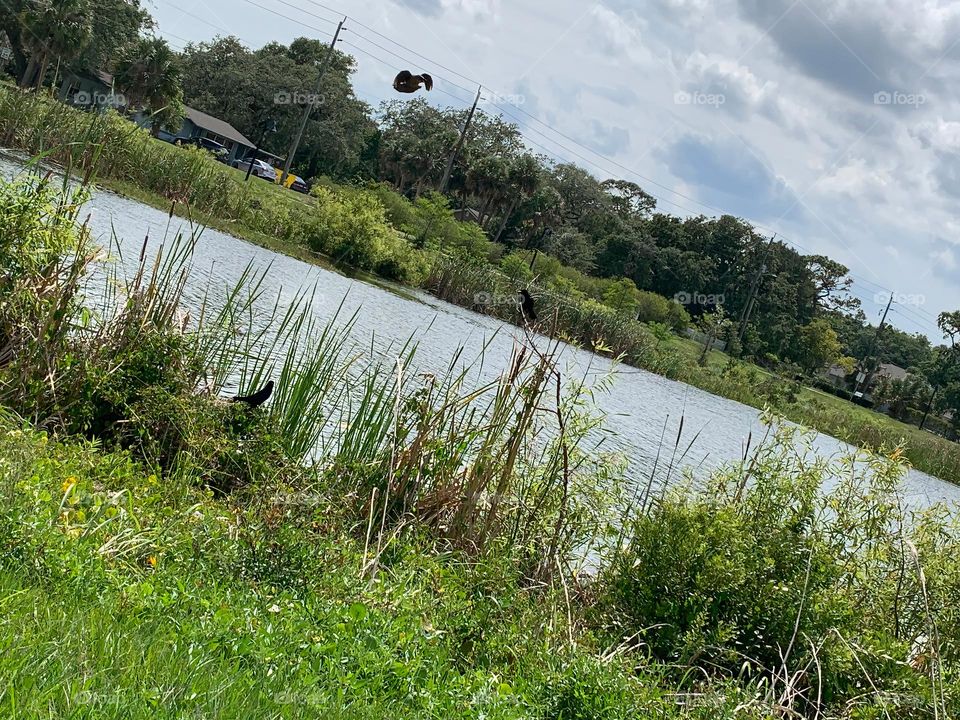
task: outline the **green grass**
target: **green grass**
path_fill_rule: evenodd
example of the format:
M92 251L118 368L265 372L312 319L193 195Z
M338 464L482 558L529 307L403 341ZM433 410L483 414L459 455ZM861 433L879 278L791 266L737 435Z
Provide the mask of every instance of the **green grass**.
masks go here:
M473 562L457 553L439 552L410 536L390 547L375 578L361 572L365 564L363 539L332 531L343 512L325 497L314 507L271 503L269 495L243 506L215 500L194 484L154 476L122 455L105 454L88 445L61 445L4 421L0 429L2 518L0 544L0 713L9 718L324 717L347 718L552 717L556 685L604 682L612 711L602 717L628 717L639 710L674 716L673 703L656 684L656 674L631 678L623 662L600 664L587 647L571 646L562 589L524 589L511 564L492 557Z

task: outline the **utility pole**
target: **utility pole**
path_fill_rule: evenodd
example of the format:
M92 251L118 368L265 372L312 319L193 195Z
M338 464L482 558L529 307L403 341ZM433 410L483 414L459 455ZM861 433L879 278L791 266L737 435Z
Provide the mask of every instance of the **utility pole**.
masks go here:
M766 260L776 237L776 232L771 238L770 238L759 269L753 280L747 302L740 320L740 327L738 333L738 343L742 343L751 316L754 308L759 286L763 276L767 272Z
M891 294L879 325L872 341L870 350L868 354L864 359L864 362L874 355L879 339L880 334L884 328L888 314L892 305L894 294ZM855 398L859 392L862 386L869 387L869 382L873 375L873 372L865 373L862 370L858 372L857 381L853 394Z
M320 68L317 83L317 87L314 98L307 98L300 124L294 140L288 152L280 183L283 187L288 177L294 157L298 149L302 136L311 113L315 97L320 95L324 75L333 56L336 43L342 28L347 19L345 16L339 23Z
M440 192L445 193L447 189L454 164L464 142L478 103L481 96L482 86L480 86L474 101L456 144L448 159L447 164L441 184Z

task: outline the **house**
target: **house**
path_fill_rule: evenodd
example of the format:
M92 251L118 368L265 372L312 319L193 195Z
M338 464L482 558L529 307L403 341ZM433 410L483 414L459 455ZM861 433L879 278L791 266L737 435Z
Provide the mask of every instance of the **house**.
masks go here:
M477 210L470 208L462 208L454 210L454 216L456 220L463 222L473 222L477 224L481 224L481 218L480 214Z
M161 129L157 136L161 139L170 142L202 137L212 140L226 147L229 154L226 161L231 163L235 160L244 158L255 149L255 143L244 136L230 124L225 121L185 105L182 124L176 133L171 133L165 130ZM141 114L137 116L137 121L141 126L148 127L152 124L149 118Z
M68 104L91 110L101 110L109 108L119 109L126 106L126 101L122 94L115 92L113 76L108 73L100 71L90 73L76 72L68 72L61 83L57 96L60 101Z
M889 363L881 363L876 371L873 375L872 385L876 385L880 380L885 378L891 380L903 380L909 375L908 371L896 365Z
M835 364L824 369L821 374L828 383L834 387L840 389L846 389L848 384L847 380L849 373L845 367Z

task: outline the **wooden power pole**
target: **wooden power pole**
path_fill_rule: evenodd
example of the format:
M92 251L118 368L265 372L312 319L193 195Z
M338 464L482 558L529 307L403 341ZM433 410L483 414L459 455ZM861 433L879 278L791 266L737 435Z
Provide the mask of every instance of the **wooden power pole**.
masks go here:
M880 334L885 326L886 320L892 304L894 296L892 292L891 294L879 325L872 341L870 351L864 359L864 361L869 360L874 354L879 340ZM869 382L873 375L873 371L866 373L861 369L858 373L857 382L854 389L853 396L856 397L862 386L869 387Z
M322 62L317 80L317 87L314 98L307 98L299 127L294 140L288 152L280 182L281 186L284 186L290 173L291 167L313 107L313 101L321 92L323 78L333 56L336 42L347 19L345 16L339 23L328 49L327 53Z
M478 104L481 94L482 86L479 87L473 104L470 110L457 142L449 157L440 187L440 192L445 193L449 183L454 164L461 150Z
M776 232L770 239L760 265L758 271L753 280L747 302L744 309L740 322L740 327L738 333L738 343L742 343L745 335L748 324L754 308L759 287L761 280L767 269L766 260L774 241L776 237Z

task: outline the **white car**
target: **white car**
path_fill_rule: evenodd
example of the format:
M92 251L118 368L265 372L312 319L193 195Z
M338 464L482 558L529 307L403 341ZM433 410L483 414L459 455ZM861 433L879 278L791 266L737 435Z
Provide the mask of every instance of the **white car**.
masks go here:
M266 162L260 159L253 161L253 167L251 174L263 179L273 182L276 178L276 173L274 168ZM236 168L245 172L249 169L250 162L237 160L233 163Z

